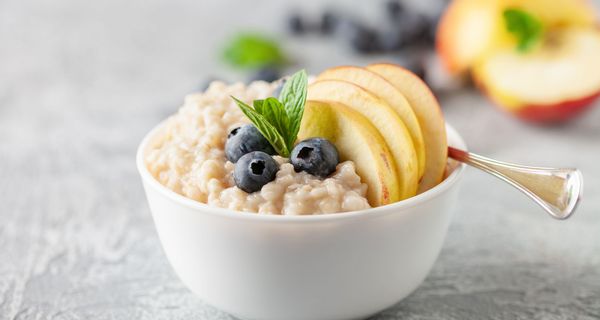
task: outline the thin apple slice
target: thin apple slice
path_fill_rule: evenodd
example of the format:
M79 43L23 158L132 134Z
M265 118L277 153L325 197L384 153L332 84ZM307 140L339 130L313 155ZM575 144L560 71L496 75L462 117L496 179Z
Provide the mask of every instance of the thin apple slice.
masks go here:
M400 184L400 199L405 199L415 195L418 187L418 165L416 153L411 137L403 122L393 109L375 95L361 87L350 82L338 80L322 80L312 83L307 89L307 99L331 101L341 103L355 110L367 118L378 129L392 153Z
M447 162L447 144L444 118L436 98L426 84L417 76L411 72L397 65L381 63L369 65L366 68L382 76L403 93L414 111L421 127L425 144L426 163L425 168L425 173L419 185L418 192L421 193L439 184L443 178Z
M375 127L362 115L348 107L335 102L313 101L308 100L306 104L299 134L299 139L305 139L313 137L323 137L334 143L338 150L341 160L350 160L354 162L357 172L368 186L367 195L369 203L373 206L379 206L399 201L400 187L395 166L391 165L393 157L383 138Z
M423 177L425 166L425 149L423 137L418 120L413 110L402 93L395 88L392 84L379 75L364 68L352 66L341 66L328 69L317 76L317 81L322 80L342 80L351 82L356 84L376 95L389 105L400 117L406 126L411 136L417 155L419 174L419 178Z
M490 56L474 67L474 75L478 84L482 86L491 99L509 111L514 112L529 120L544 121L560 121L580 110L594 100L600 91L600 33L597 29L579 28L568 28L549 35L545 43L531 52L522 53L512 49L505 49Z

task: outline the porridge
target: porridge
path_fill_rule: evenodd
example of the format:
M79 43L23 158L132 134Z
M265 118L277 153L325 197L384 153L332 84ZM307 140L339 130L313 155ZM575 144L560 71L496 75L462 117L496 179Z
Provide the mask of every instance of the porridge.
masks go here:
M243 101L251 101L270 97L278 84L257 81L246 86L240 83L231 85L227 85L221 82L213 82L206 92L187 96L184 104L177 114L168 119L160 136L155 138L145 159L148 170L164 186L184 196L209 205L241 211L271 214L298 215L343 212L365 209L370 207L366 197L367 187L356 172L355 165L351 160L338 163L334 172L325 178L320 178L303 171L297 172L287 158L277 156L273 157L279 166L274 180L264 185L260 191L249 193L242 190L236 186L234 175L235 164L227 160L225 148L229 133L234 129L250 122L231 97L234 96Z
M409 198L433 188L443 180L448 152L443 115L429 88L414 74L399 66L385 63L360 67L346 66L330 68L309 81L306 72L302 70L275 83L259 81L245 85L240 83L229 85L214 81L205 92L189 95L178 112L167 120L161 128L162 132L150 142L144 160L149 172L164 186L186 197L212 206L262 214L291 215L306 215L354 211L391 204Z

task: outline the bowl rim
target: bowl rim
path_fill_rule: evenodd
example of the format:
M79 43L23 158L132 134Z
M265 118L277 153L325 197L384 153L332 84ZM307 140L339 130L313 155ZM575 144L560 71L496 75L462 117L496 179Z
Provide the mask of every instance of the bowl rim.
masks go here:
M292 222L296 223L301 222L305 223L354 219L362 217L374 217L390 213L402 214L403 209L414 207L440 195L457 184L462 177L466 166L464 163L458 163L452 173L436 186L422 193L401 201L378 207L349 212L306 215L292 215L260 214L252 212L246 212L212 206L186 197L164 186L150 174L144 160L144 155L149 144L160 130L168 123L170 117L158 124L145 135L138 147L136 154L136 166L145 186L149 186L162 195L174 202L199 212L232 219L276 222L281 223ZM446 123L446 134L454 140L451 144L466 149L466 144L463 139L452 126Z

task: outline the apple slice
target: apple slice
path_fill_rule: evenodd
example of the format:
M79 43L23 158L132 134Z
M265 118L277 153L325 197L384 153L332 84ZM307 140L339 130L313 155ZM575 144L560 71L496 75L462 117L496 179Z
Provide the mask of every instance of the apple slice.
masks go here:
M399 201L400 187L395 166L391 165L393 157L383 138L376 128L362 115L348 107L334 102L309 101L306 104L298 137L302 140L313 137L323 137L334 143L338 150L342 161L349 160L354 162L357 172L368 186L367 195L369 203L373 206L379 206Z
M507 32L502 15L506 8L517 8L525 11L539 18L547 29L566 26L584 26L591 27L596 23L596 19L593 8L588 1L577 0L454 0L445 11L438 26L436 41L437 50L447 69L453 73L463 72L491 52L514 43L513 37Z
M565 120L584 109L600 94L600 33L597 29L579 28L568 28L551 33L541 46L530 52L522 53L512 49L505 49L485 59L474 67L474 75L477 83L482 86L491 99L505 109L527 120L550 122Z
M425 149L423 137L419 123L415 114L405 97L390 83L382 77L375 73L364 68L352 66L342 66L333 68L326 70L317 76L317 81L322 80L342 80L351 82L356 84L376 95L389 105L400 117L406 126L410 134L417 156L419 172L419 178L423 177L425 165Z
M418 192L421 193L439 184L443 178L447 162L447 144L444 118L436 98L426 84L417 76L411 72L395 64L387 64L383 63L369 65L366 68L382 76L398 89L405 96L416 115L422 130L425 146L426 163L425 168L425 173L420 182Z
M363 88L350 82L338 80L320 80L309 85L307 92L307 99L331 101L341 103L355 110L367 118L379 131L383 137L393 156L393 162L396 167L400 184L400 198L405 199L415 195L418 187L418 166L416 152L409 133L403 122L393 109L376 96Z

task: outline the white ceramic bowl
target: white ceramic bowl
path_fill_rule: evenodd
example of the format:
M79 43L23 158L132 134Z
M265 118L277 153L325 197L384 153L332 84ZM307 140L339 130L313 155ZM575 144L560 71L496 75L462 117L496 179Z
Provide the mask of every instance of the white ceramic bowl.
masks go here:
M148 144L163 129L161 124L147 135L138 149L137 164L161 243L168 259L181 281L204 301L242 319L282 320L361 319L377 313L397 303L417 288L426 277L438 255L443 243L465 165L454 165L448 177L436 187L415 197L386 206L349 213L306 216L275 216L236 212L231 210L211 207L184 197L168 189L155 180L147 170L143 160ZM452 128L447 129L450 144L465 149L465 143Z

